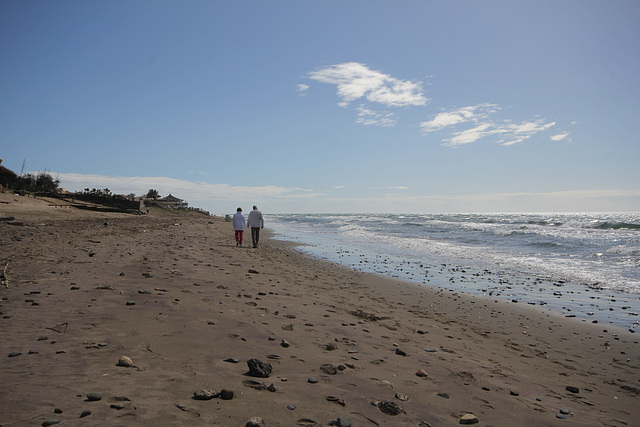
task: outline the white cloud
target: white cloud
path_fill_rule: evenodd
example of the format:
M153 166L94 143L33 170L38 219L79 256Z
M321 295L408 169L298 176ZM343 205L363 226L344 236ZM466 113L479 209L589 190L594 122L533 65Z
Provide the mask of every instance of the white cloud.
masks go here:
M500 128L499 127L500 132L505 134L504 138L498 142L505 146L513 145L522 142L527 139L528 139L537 133L545 131L556 124L556 122L546 123L543 120L539 120L534 122L523 122L520 124L506 125Z
M298 84L296 88L296 91L301 93L298 95L303 96L307 95L306 94L306 92L309 88L309 86L305 84Z
M515 124L505 120L494 119L494 116L502 109L494 104L481 104L474 106L469 106L437 114L430 120L419 124L424 134L440 131L447 129L450 136L442 140L445 146L453 147L475 142L480 139L491 136L499 136L496 142L506 146L522 142L536 134L546 130L555 125L555 122L547 123L542 119L534 121L525 121Z
M52 176L61 181L61 186L71 191L87 188L109 189L116 194L143 194L152 188L158 190L163 197L170 193L185 200L192 206L219 213L233 212L239 203L258 204L268 212L294 213L303 212L400 212L463 212L516 212L623 211L636 212L640 210L640 189L630 190L611 189L607 190L586 190L528 193L494 193L459 195L412 195L388 194L385 190L408 190L406 186L393 186L374 189L383 193L378 197L330 197L329 194L307 189L272 186L248 187L187 181L166 177L127 177L51 172ZM333 188L346 188L343 184Z
M568 137L570 133L568 132L564 132L554 135L553 135L549 138L553 141L561 141Z
M496 130L489 130L493 125L486 123L480 124L473 128L464 130L463 131L455 132L451 138L443 140L446 146L455 146L467 144L475 142L479 139L491 134Z
M429 100L424 96L421 82L404 81L372 69L363 64L352 61L320 68L306 75L309 79L324 83L336 85L341 107L349 107L353 101L363 99L363 103L356 107L357 115L356 124L373 125L387 127L394 126L399 122L396 113L380 112L370 106L375 103L390 107L425 106ZM537 134L547 130L556 124L543 119L527 120L513 124L511 120L495 117L503 109L495 104L481 103L438 113L430 119L419 124L423 133L446 132L442 140L443 145L453 147L473 143L483 138L493 137L493 142L506 146L522 143ZM552 140L564 139L568 133L553 136ZM299 90L305 91L310 87L300 83Z
M369 101L395 107L406 106L421 106L426 104L427 100L422 92L422 87L419 82L403 81L369 68L366 65L354 62L349 62L325 67L308 74L308 78L324 83L337 85L337 94L343 101L338 105L345 106L357 99L364 97Z
M497 105L485 103L480 105L463 107L456 110L439 113L430 121L419 123L424 133L428 133L441 130L447 127L469 122L478 123L482 120L487 118L500 109Z
M361 213L365 212L386 213L449 213L492 212L637 212L640 208L640 190L631 190L612 189L608 190L584 190L549 192L519 193L492 193L457 195L421 195L409 196L394 194L385 194L378 197L323 198L319 199L326 212L345 212Z
M363 106L359 106L357 109L358 113L358 117L356 123L367 125L376 125L384 127L393 126L397 124L397 119L393 113L381 113L368 109Z
M337 185L339 186L335 186L332 188L337 189L341 189L346 187L343 185Z
M238 186L231 186L227 184L214 184L203 182L195 182L165 177L131 177L98 175L70 173L52 173L53 176L60 180L60 186L70 191L80 191L86 188L108 189L114 194L128 194L133 193L137 195L145 194L149 189L156 189L163 197L170 193L188 201L207 201L259 199L269 198L274 199L306 199L318 197L325 194L301 188L292 188L273 186L252 187Z

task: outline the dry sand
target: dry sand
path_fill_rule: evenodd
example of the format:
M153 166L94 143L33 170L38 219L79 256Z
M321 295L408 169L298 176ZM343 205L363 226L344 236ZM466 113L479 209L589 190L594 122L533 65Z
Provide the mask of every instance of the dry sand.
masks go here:
M325 426L343 416L354 426L457 426L465 414L475 414L481 426L634 426L640 418L640 347L637 336L625 330L560 317L542 309L431 288L356 272L299 254L286 243L265 239L257 249L235 246L231 223L198 214L176 214L155 210L148 216L95 212L51 206L50 201L0 194L0 217L14 216L18 224L0 220L0 272L2 276L0 315L0 426L28 426L59 419L62 425L169 425L244 426L250 417L261 417L265 426ZM272 364L269 378L247 376L249 358ZM194 400L193 393L205 389L233 391L233 399ZM134 367L117 366L120 356L130 357ZM89 393L100 393L102 400L88 401ZM556 417L562 407L569 413L564 420ZM383 413L400 409L397 415Z

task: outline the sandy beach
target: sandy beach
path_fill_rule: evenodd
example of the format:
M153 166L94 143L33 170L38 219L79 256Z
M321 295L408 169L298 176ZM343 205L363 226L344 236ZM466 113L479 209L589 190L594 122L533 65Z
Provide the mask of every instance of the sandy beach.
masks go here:
M231 224L218 217L153 210L149 216L54 207L51 201L0 193L0 323L2 334L0 342L0 426L70 425L175 425L238 426L253 425L276 426L445 426L472 423L483 426L634 426L640 417L640 338L629 330L562 317L540 308L442 290L354 271L297 253L291 244L263 237L259 248L236 247Z

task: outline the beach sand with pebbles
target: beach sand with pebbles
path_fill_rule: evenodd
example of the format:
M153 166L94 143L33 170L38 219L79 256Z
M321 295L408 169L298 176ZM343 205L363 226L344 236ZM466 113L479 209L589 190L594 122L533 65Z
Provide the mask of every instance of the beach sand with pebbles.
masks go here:
M232 226L221 218L154 210L147 216L52 207L50 202L0 193L0 297L0 385L0 426L54 425L162 425L245 426L252 417L260 417L264 426L445 426L476 422L482 426L634 426L640 418L640 337L626 330L561 317L541 308L478 297L361 273L299 254L286 242L265 239L258 248L235 247ZM250 372L249 364L264 368Z

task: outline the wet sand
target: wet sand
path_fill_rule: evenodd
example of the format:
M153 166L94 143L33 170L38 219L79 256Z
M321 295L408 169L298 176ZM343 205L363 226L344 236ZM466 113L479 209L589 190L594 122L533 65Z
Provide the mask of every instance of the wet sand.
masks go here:
M86 211L52 206L50 201L0 194L0 217L14 217L14 221L0 221L1 323L0 358L0 425L38 425L59 419L62 425L172 425L244 426L251 417L261 417L265 426L325 426L348 418L352 426L458 426L464 416L486 426L632 426L640 416L640 348L638 336L624 329L562 317L536 307L459 293L354 271L299 254L287 243L264 238L257 249L235 246L230 222L197 214L182 215L153 210L150 216ZM248 375L250 358L272 365L268 378ZM194 391L214 390L211 400L194 400ZM117 365L122 355L131 358L132 367Z

